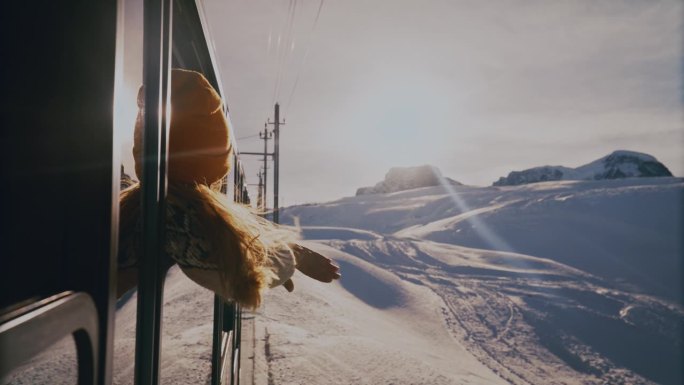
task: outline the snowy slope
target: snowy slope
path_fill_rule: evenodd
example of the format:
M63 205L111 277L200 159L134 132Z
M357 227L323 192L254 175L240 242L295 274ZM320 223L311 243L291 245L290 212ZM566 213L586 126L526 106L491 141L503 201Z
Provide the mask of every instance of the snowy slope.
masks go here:
M681 178L641 178L598 181L562 181L510 187L449 186L450 193L442 187L423 188L390 194L350 197L327 203L290 207L280 215L287 224L296 216L305 230L310 226L333 226L371 231L379 234L435 241L478 248L517 252L550 259L586 271L617 284L622 283L644 293L655 294L671 299L678 299L682 246L680 238L684 182Z
M589 272L622 287L675 300L681 300L680 282L682 246L680 237L682 226L682 184L656 180L643 183L619 181L544 183L541 190L517 189L502 192L497 203L481 210L475 222L461 214L448 217L438 221L401 230L398 235L474 247L518 252L554 260Z
M357 257L320 244L308 245L334 258L342 267L345 275L341 281L328 285L311 280L299 274L295 278L295 292L289 294L284 290L273 290L268 294L265 305L257 314L257 328L265 330L269 350L268 371L272 384L449 384L457 383L480 384L506 384L503 380L469 353L461 343L450 334L442 315L447 306L440 297L423 285L409 282Z
M507 382L516 384L579 383L681 384L682 347L680 341L684 311L681 305L682 217L684 182L681 178L644 178L600 181L562 181L512 187L487 187L453 186L426 188L387 194L346 198L331 203L291 207L284 211L283 218L299 218L305 236L366 261L407 281L430 289L447 304L442 315L452 336L480 361Z

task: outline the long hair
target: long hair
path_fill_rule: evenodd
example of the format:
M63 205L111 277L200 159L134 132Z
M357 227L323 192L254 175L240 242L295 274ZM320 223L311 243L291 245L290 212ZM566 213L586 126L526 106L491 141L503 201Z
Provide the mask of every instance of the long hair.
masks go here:
M176 184L170 183L168 191L167 201L172 202L178 200L190 203L197 211L197 218L210 245L210 261L217 265L222 289L221 293L230 293L231 298L225 300L234 300L247 307L253 308L258 307L261 301L261 292L275 277L269 267L269 256L285 248L297 239L297 233L287 228L279 227L259 216L250 208L230 201L228 198L204 184ZM121 250L126 250L134 240L137 221L140 215L140 185L136 184L120 194L120 234Z

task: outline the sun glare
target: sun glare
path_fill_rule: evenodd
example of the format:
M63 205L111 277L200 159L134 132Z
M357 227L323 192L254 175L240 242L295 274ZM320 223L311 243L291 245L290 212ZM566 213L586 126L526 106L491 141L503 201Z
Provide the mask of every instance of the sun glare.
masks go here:
M133 162L131 150L133 141L134 130L137 113L137 85L127 84L122 84L116 93L114 107L114 128L115 142L120 150L120 161L124 166L125 172L130 175L134 172L133 167Z

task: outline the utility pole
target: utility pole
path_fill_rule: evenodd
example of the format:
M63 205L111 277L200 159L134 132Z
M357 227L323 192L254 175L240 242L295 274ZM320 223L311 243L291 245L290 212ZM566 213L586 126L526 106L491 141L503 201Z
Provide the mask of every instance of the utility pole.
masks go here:
M257 209L262 213L265 209L265 201L264 203L265 196L263 192L264 185L263 180L263 171L262 173L261 169L257 175L259 178L258 188L257 201Z
M263 153L253 152L240 152L240 155L254 155L263 156L263 184L264 210L266 210L267 196L266 186L267 184L267 157L270 156L274 159L274 182L273 222L279 223L279 205L278 201L279 195L279 171L280 167L279 158L279 142L280 126L285 124L285 122L280 122L280 117L279 104L276 102L274 113L274 122L269 121L265 124L263 133L259 133L260 139L264 140L264 149ZM274 153L268 153L267 141L272 138L274 139ZM274 126L273 131L269 133L267 128L269 124Z
M262 205L261 210L265 212L267 209L267 180L268 158L270 155L273 158L274 154L268 152L268 140L273 137L273 133L268 131L267 123L264 126L264 131L259 133L259 138L264 140L264 148L263 152L240 152L240 155L255 155L263 157L263 172L259 173L260 180L259 187L259 191L262 195L262 200L257 199L259 202L263 202L263 207Z
M274 151L273 155L274 159L274 191L273 214L273 222L279 223L279 206L278 202L279 194L279 170L280 166L279 161L279 142L280 124L284 125L286 123L280 121L279 109L279 105L277 102L274 107L274 122L268 122L274 125L273 135L274 133Z
M259 133L260 139L264 140L263 163L263 208L265 212L267 205L267 173L268 165L267 161L268 153L268 148L267 143L270 138L272 138L273 134L272 132L268 132L267 125L265 123L263 133Z

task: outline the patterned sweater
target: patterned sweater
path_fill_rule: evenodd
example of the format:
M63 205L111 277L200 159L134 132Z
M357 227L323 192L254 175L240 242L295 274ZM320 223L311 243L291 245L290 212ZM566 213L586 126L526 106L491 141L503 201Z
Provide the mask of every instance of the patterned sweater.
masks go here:
M170 258L168 264L177 263L189 277L201 285L207 287L204 278L213 279L210 275L217 275L219 267L210 257L211 246L200 221L198 217L198 210L192 202L178 199L167 199L166 203L167 217L164 247L165 254ZM267 268L270 274L270 288L280 285L286 281L293 275L295 268L295 260L291 249L278 250L274 255L269 255L269 261ZM142 219L138 218L133 236L129 242L122 244L118 256L118 269L124 269L137 268L142 242ZM195 279L198 274L208 276ZM188 275L191 268L194 273ZM216 291L213 287L208 288Z

